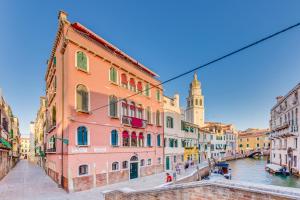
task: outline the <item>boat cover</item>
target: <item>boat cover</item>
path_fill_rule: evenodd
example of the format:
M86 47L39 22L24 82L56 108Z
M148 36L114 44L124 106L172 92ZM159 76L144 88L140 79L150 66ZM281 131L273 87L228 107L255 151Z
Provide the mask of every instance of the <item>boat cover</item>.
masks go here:
M267 164L266 167L276 172L280 171L282 168L282 166L275 164Z

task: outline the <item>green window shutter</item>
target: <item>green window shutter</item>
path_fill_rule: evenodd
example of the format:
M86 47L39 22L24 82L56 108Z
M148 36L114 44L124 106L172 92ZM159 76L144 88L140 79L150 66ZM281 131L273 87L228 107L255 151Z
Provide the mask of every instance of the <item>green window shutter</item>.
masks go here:
M86 71L87 69L87 56L82 52L77 52L77 67Z

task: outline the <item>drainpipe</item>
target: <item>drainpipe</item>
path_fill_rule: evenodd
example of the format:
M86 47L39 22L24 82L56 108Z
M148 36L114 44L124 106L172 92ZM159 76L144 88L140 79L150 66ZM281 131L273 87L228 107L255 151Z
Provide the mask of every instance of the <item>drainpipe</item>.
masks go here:
M63 149L64 143L63 145L64 133L64 51L61 51L62 55L62 91L61 89L62 93L62 127L61 138L62 136L61 143L62 147L61 148L61 158L62 156L61 161L61 184L60 182L62 189L63 187L63 166L64 162L63 161L64 157L63 159L63 155L64 147Z

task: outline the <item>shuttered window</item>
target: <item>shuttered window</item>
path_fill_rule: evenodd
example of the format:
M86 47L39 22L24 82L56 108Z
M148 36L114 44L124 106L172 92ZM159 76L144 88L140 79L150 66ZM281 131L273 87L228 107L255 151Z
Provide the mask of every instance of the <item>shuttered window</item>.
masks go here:
M117 70L113 67L111 67L110 70L110 81L111 81L115 83L117 83Z
M112 117L117 117L118 115L118 101L117 97L113 95L114 96L110 96L109 99L109 115Z
M114 146L118 146L118 132L116 130L112 130L111 133L111 145Z
M80 145L88 145L88 137L87 128L83 126L81 126L77 128L77 144Z
M160 148L161 144L161 138L159 133L157 136L157 146L159 146Z
M150 95L150 86L148 82L145 87L145 95L149 97Z
M86 54L80 51L78 51L76 56L77 62L77 68L78 68L84 71L88 71L87 57Z
M89 96L87 88L83 85L78 85L77 88L77 110L80 111L88 112L89 108L88 110L89 100Z
M147 134L147 146L150 147L151 145L151 134Z

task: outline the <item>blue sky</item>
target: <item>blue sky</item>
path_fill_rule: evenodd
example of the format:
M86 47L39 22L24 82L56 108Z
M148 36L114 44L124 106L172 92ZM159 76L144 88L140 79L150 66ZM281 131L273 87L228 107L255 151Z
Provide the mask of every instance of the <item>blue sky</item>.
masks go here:
M39 103L39 96L44 95L45 86L44 79L46 64L57 29L57 14L60 9L65 10L69 15L69 19L73 22L78 21L151 69L160 75L160 80L164 80L238 48L250 42L300 21L300 1L261 0L237 1L188 1L175 3L174 1L73 1L1 1L0 12L0 22L1 26L0 37L0 85L6 99L12 107L13 111L20 119L21 134L29 134L29 122L35 118ZM234 123L238 129L245 129L249 127L267 128L270 108L274 105L276 96L285 94L300 81L300 28L297 28L262 44L198 71L205 97L206 121L219 121L227 123ZM177 91L181 96L181 104L185 107L185 99L187 95L189 83L192 79L192 74L165 85L165 94L170 96Z

